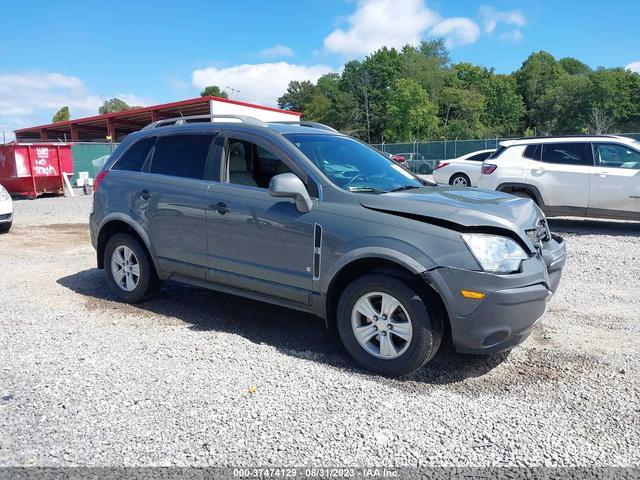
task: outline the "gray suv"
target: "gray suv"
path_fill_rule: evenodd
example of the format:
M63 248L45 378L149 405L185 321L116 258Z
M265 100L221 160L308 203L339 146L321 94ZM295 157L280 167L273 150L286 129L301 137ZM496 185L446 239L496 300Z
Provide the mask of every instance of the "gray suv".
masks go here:
M371 147L322 125L303 122L295 124L264 123L252 118L206 116L158 121L131 135L119 145L96 178L90 225L99 268L104 268L110 288L125 302L139 302L158 289L160 281L169 279L314 313L335 325L347 351L361 366L383 375L400 376L420 368L435 355L445 334L450 336L457 350L466 353L490 353L510 348L525 340L559 283L566 256L564 240L550 232L543 214L533 201L498 192L440 186L424 182Z

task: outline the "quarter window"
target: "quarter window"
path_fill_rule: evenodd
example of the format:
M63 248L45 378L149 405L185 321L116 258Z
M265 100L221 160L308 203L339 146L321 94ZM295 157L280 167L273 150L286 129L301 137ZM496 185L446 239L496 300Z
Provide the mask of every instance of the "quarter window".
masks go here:
M603 167L614 167L621 168L640 169L640 152L624 146L623 145L609 144L594 144L594 149L596 165Z
M483 152L469 157L468 160L477 161L483 161L489 157L493 152Z
M582 165L593 166L593 161L590 143L579 143L575 142L572 143L542 144L542 151L541 160L546 163L575 165Z
M541 145L537 144L527 145L523 154L524 157L527 158L540 161L540 157Z
M213 136L214 135L175 135L159 137L154 152L150 170L151 173L180 177L196 179L200 180L204 178L206 163Z
M148 155L157 137L150 137L140 140L129 148L119 160L115 164L112 169L116 170L131 171L137 172L141 170Z

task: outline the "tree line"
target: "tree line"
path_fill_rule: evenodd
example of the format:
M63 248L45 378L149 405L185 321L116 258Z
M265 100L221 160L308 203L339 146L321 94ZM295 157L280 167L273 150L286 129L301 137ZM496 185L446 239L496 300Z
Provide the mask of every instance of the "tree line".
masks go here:
M438 39L423 42L418 46L406 46L399 50L383 47L361 61L353 60L346 63L341 73L328 73L313 83L309 81L291 81L286 91L277 101L280 108L301 112L306 120L324 123L370 143L436 140L561 134L574 134L640 131L640 74L621 68L593 68L574 58L555 59L551 54L543 51L532 53L517 70L509 74L498 74L494 70L464 62L452 63L443 41Z

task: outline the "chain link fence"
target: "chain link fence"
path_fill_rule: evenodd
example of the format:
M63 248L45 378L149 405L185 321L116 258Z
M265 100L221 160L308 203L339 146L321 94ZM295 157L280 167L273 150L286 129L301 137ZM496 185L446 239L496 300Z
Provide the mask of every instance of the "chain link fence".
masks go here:
M410 169L417 173L424 174L430 174L435 168L439 161L453 159L472 152L489 149L496 149L501 142L514 139L497 137L489 139L479 139L461 140L457 139L425 142L393 143L372 144L372 146L383 152L390 154L398 154L403 156L407 162ZM640 141L640 133L622 133L614 135L624 136Z

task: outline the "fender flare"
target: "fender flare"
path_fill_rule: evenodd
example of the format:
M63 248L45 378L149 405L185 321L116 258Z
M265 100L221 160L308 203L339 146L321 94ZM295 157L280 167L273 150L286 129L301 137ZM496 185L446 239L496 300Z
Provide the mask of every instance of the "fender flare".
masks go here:
M161 271L158 264L155 250L152 246L149 238L145 230L130 216L120 212L116 212L108 215L102 219L97 229L98 233L97 237L98 241L96 250L99 251L99 239L104 227L109 223L113 221L119 221L125 223L136 232L138 236L142 239L144 246L147 250L157 273L159 276Z
M409 255L388 247L362 247L350 251L341 257L334 263L329 271L325 274L321 283L320 290L322 294L327 294L330 285L343 268L355 261L367 258L379 258L391 261L406 269L414 274L419 275L427 270L435 267L436 265L431 258L422 255L424 263L430 262L430 265L425 265Z

